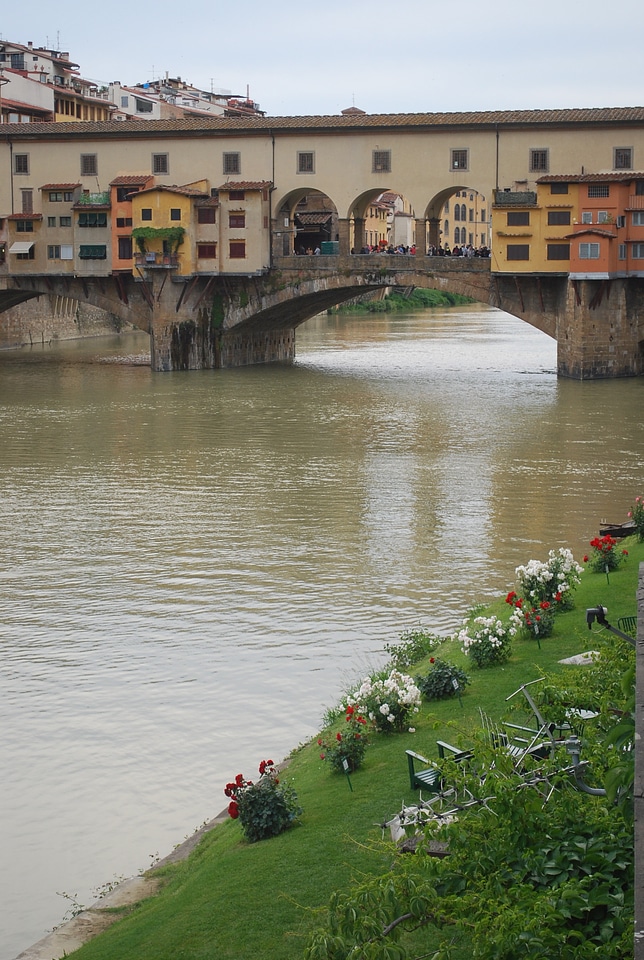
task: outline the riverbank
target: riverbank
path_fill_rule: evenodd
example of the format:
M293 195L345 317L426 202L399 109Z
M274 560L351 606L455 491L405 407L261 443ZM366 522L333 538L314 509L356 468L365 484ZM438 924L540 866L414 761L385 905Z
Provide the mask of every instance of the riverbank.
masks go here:
M122 920L79 950L76 960L168 960L179 955L186 958L215 955L226 960L248 960L257 956L271 956L272 960L294 960L301 957L310 932L318 923L332 890L350 889L352 879L377 875L391 859L391 849L379 847L380 829L375 826L415 797L407 781L405 748L433 755L436 738L469 745L478 722L479 707L496 719L506 710L505 699L522 684L538 677L586 669L561 662L594 649L615 642L609 633L588 630L584 610L600 601L610 609L612 619L634 613L638 564L644 560L644 545L628 540L629 562L611 575L609 584L603 575L584 573L573 610L558 615L554 633L538 647L534 640L516 640L511 660L504 667L478 671L464 657L456 641L445 641L434 654L466 667L472 678L459 703L456 699L426 703L416 721L416 733L374 737L363 768L351 776L351 786L343 776L333 775L320 759L316 739L294 751L287 775L296 790L304 811L300 825L277 838L252 845L243 842L238 822L218 818L198 836L187 860L166 861L145 875L161 885L158 894L133 908L117 903L109 907ZM22 953L23 960L46 960L43 954ZM504 606L502 598L491 606L490 612L502 613ZM427 670L427 657L408 672ZM238 770L222 772L222 786Z

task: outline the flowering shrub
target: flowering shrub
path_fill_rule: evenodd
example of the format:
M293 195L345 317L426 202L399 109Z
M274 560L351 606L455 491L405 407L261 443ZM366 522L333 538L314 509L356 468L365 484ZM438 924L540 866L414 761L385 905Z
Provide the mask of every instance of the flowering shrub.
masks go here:
M390 666L402 671L417 663L444 641L444 638L437 636L421 626L407 631L400 636L400 643L396 644L385 643L384 649L390 656Z
M448 662L432 657L430 661L430 670L425 677L416 676L416 683L422 694L427 700L448 698L454 696L467 685L471 682L469 677L458 667ZM456 680L457 686L453 685Z
M322 749L321 759L327 760L336 771L345 772L344 761L347 761L349 771L354 771L359 768L363 760L368 742L365 729L367 720L351 705L347 705L345 719L348 726L344 733L338 732L326 738L319 738L317 742Z
M637 496L631 511L629 511L628 515L633 521L635 526L635 530L638 536L639 541L644 541L644 496Z
M223 791L229 799L228 812L232 819L239 819L245 836L249 843L280 834L291 826L301 812L294 790L288 785L280 782L272 760L263 760L259 766L260 779L256 782L245 780L242 774L237 775L234 782L228 783Z
M419 710L421 702L421 693L411 677L394 669L385 677L373 677L364 679L359 688L347 697L347 704L358 709L360 713L367 716L380 732L390 732L394 730L400 732L409 727L409 722L413 714Z
M583 568L575 561L571 549L562 547L557 550L550 550L547 561L530 560L526 565L517 567L515 571L521 592L527 602L534 608L543 600L556 605L558 609L571 609L573 605L573 593L579 583Z
M458 639L462 645L463 652L470 656L479 668L505 663L509 659L511 652L511 640L516 631L514 627L507 627L495 616L489 617L477 617L470 623L465 620L465 628L459 632Z
M523 598L519 597L514 590L506 595L506 602L514 608L508 624L517 631L523 630L538 637L545 637L550 635L554 628L556 606L548 600L544 600L535 605L526 604Z
M588 562L588 567L591 571L599 573L614 571L625 561L628 555L628 551L624 549L620 552L616 549L617 545L617 540L608 534L603 537L596 537L589 542L593 552L591 556L584 556L584 562Z

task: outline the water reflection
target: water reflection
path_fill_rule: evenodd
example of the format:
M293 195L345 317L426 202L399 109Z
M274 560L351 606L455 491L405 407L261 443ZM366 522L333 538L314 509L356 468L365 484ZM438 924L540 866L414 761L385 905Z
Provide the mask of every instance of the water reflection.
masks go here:
M93 886L148 865L150 853L165 852L224 805L222 786L240 768L250 774L263 755L279 756L316 731L323 708L406 628L421 621L444 633L453 630L468 604L504 590L518 564L564 542L580 552L602 516L621 517L641 482L644 431L640 418L643 380L584 384L555 380L555 345L543 335L495 310L437 310L406 316L320 317L298 329L296 365L155 376L143 365L101 362L109 355L140 357L148 345L140 336L0 355L0 530L5 547L0 560L4 848L16 871L1 882L9 919L0 954L8 959L58 921L65 908L56 891L74 891L87 904Z

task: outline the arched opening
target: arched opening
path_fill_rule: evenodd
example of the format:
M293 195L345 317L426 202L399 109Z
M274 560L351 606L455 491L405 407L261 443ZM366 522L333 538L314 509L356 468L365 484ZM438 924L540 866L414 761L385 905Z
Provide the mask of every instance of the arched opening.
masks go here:
M409 200L401 193L391 190L378 191L372 190L361 195L356 199L349 212L349 250L356 255L362 255L383 252L415 253L417 244L415 212Z
M338 212L334 202L325 194L317 190L298 189L288 194L283 200L278 210L273 226L273 251L275 256L302 256L336 252L339 239Z
M470 250L479 255L488 256L491 238L491 198L471 187L464 185L445 189L437 194L428 205L426 213L429 229L429 239L428 252L433 255L453 252L453 248Z

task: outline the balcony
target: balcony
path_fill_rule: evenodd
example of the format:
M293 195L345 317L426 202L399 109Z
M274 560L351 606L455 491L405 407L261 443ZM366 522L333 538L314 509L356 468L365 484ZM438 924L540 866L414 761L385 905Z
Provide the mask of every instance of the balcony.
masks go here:
M144 269L156 268L159 269L170 269L179 267L179 260L177 254L172 254L149 252L144 253L135 253L134 258L135 266Z

